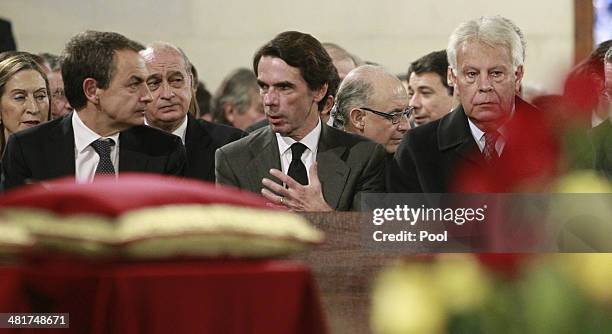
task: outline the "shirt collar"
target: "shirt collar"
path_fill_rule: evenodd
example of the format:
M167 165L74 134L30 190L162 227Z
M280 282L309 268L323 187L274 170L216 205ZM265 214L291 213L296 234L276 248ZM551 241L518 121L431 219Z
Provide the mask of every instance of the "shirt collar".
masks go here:
M172 134L177 136L180 137L184 145L185 143L185 138L187 126L188 118L186 114L184 120L182 123L179 127L172 132Z
M85 149L89 147L92 142L101 138L109 138L114 140L114 142L118 144L119 132L118 132L111 136L102 137L86 126L82 121L78 115L78 112L74 111L72 113L72 123L75 141L75 147L78 153L82 153Z
M184 119L180 126L171 133L181 138L181 139L184 145L185 143L186 130L187 128L188 117L189 116L185 115ZM144 122L145 126L151 126L145 117Z
M469 117L468 116L468 121L471 132L474 138L477 142L485 139L483 137L485 133L473 123ZM506 122L498 129L497 129L500 134L501 138L505 138L508 130L507 127L508 122ZM515 110L515 106L513 106L510 119L514 116Z
M316 155L317 149L322 127L320 118L315 128L303 138L300 142L306 146L311 151ZM296 142L293 138L281 136L279 133L276 133L279 149L280 155L284 154L290 148L292 144Z

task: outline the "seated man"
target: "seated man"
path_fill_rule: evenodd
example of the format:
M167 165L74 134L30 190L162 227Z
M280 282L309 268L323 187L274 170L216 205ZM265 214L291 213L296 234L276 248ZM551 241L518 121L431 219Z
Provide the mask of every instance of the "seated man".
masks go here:
M346 133L323 124L319 114L325 105L331 72L336 72L331 59L318 40L307 34L292 31L281 33L257 51L252 65L257 76L269 125L242 139L218 149L216 155L216 177L218 182L261 193L272 202L297 211L324 211L357 209L360 204L360 193L384 191L384 149L379 145L363 137ZM280 180L280 184L271 180L270 175Z
M3 160L3 185L6 190L26 183L73 175L79 183L91 182L97 174L116 175L121 172L132 171L182 175L185 167L185 152L179 138L143 125L145 111L152 98L146 83L147 71L144 61L138 53L143 47L118 33L89 31L74 36L67 44L63 54L62 75L64 79L65 93L70 105L76 109L72 114L21 132L10 137Z
M63 79L61 73L60 60L58 56L47 53L41 53L40 56L44 59L49 70L47 73L49 83L50 95L51 119L55 119L70 113L72 109L65 96Z
M604 57L604 72L605 78L604 89L602 95L603 102L607 105L607 118L599 125L592 130L595 144L594 165L595 169L602 173L604 175L610 180L612 180L612 47L610 47Z
M395 155L391 169L392 173L388 187L391 192L416 193L420 192L433 193L448 192L459 167L468 166L473 170L483 169L487 164L494 165L502 154L509 139L505 130L508 122L518 113L522 114L537 113L537 109L520 99L517 95L523 75L524 47L522 35L519 29L509 20L499 16L479 18L462 23L450 36L447 51L449 63L448 76L452 82L458 95L461 105L450 113L439 119L408 131L404 137Z
M145 117L147 125L175 135L180 137L185 146L187 157L187 164L184 176L214 182L214 153L216 149L246 135L243 131L227 126L216 124L202 120L198 120L188 112L190 104L194 102L195 87L191 73L191 64L183 52L173 45L162 42L154 42L139 53L144 59L149 72L146 82L151 92L153 100L147 107Z
M409 128L408 118L412 110L408 107L408 96L400 80L380 66L364 65L351 71L342 82L337 94L334 116L334 127L343 127L345 131L364 136L384 146L387 153L394 154L404 134Z
M416 126L422 125L440 118L447 114L456 106L453 97L453 87L448 85L447 78L448 65L446 50L430 53L411 63L408 72L408 92L410 100L410 106L414 108L414 112L413 119Z
M214 118L215 122L232 126L239 129L244 130L254 124L265 119L265 115L263 109L263 103L259 91L256 78L252 70L244 68L239 68L228 75L223 81L219 87L213 99L214 111Z

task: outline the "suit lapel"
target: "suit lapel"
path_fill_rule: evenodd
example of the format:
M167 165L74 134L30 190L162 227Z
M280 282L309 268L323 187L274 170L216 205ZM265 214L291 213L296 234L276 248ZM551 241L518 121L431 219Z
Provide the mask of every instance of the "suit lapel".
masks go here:
M75 175L75 155L74 132L72 125L72 112L62 118L55 128L52 130L50 141L46 142L47 147L44 151L46 155L45 161L48 163L48 171L50 178L52 178L69 175Z
M134 149L134 147L139 147L141 139L136 136L128 129L121 132L119 136L119 172L136 171L142 171L147 170L148 160L148 156Z
M210 179L214 180L214 160L209 159L209 148L212 143L212 139L209 133L202 128L200 123L192 116L188 113L187 126L185 137L185 146L188 165L185 172L185 176L194 177L200 175L207 174ZM197 171L195 169L197 165Z
M252 158L246 167L249 177L251 185L250 189L258 190L262 188L261 180L264 177L270 178L269 169L274 168L281 170L280 156L275 134L271 131L269 127L265 127L267 128L257 135L252 135L252 139L248 144Z
M186 134L185 135L185 145L187 157L187 161L191 161L197 158L198 151L205 149L210 145L212 141L209 135L204 131L200 127L200 125L194 117L188 114Z
M336 138L327 125L322 124L322 130L319 142L317 155L318 169L318 176L321 183L325 200L333 208L337 208L341 196L344 190L350 170L350 168L341 157L345 154L347 147L341 144L341 138Z
M461 105L446 117L442 119L438 127L437 135L439 145L438 149L441 151L453 150L462 160L481 166L485 165L486 163L471 133L467 118Z

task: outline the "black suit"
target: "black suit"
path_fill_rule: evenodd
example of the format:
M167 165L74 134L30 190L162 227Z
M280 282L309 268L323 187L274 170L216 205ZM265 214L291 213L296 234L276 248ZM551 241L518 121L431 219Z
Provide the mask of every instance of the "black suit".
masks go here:
M235 128L227 126L196 119L192 116L188 114L187 127L185 137L185 143L187 158L187 165L184 175L187 177L200 179L212 182L215 182L215 166L214 159L216 150L224 145L246 136L247 133Z
M11 24L10 22L0 18L0 52L11 51L16 51L16 45L13 34Z
M63 117L14 134L9 138L2 161L2 183L5 190L25 184L29 181L34 182L66 176L75 175L75 154L74 131L72 125L72 113ZM121 132L119 138L119 172L146 172L173 175L183 175L186 162L185 150L179 137L143 125L133 127Z
M592 135L594 147L594 168L603 174L610 180L612 180L612 121L609 119L603 122L592 130Z
M387 188L390 192L401 193L447 193L459 166L466 165L472 168L482 168L486 163L470 130L468 120L462 106L460 106L442 118L411 130L406 133L402 139L388 172L392 174L387 178ZM514 110L519 113L537 112L537 109L517 97Z

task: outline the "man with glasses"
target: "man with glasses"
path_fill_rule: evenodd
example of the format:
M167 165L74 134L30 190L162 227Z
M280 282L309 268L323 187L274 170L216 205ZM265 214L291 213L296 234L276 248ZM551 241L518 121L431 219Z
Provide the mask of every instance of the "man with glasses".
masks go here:
M413 109L408 106L409 102L408 96L400 80L380 66L364 65L351 71L346 77L341 84L336 97L336 104L334 110L334 126L349 132L364 136L384 146L386 151L391 154L395 153L404 134L410 127L408 119Z
M481 170L489 166L495 167L503 153L508 140L507 135L508 123L516 114L527 115L538 113L537 109L522 100L517 96L523 75L523 68L525 53L524 40L519 28L508 19L498 16L492 16L471 20L460 24L450 36L447 51L449 61L448 78L454 86L461 104L451 112L440 119L412 129L404 137L395 155L394 162L390 168L392 173L388 187L391 192L418 193L442 193L450 190L457 171L464 167L474 170Z
M64 83L61 71L60 60L58 56L47 53L42 53L38 55L45 60L45 64L48 68L48 72L46 72L49 84L49 88L51 93L50 105L51 115L51 119L56 119L71 112L72 108L65 95L64 90Z
M324 108L330 85L330 74L336 72L330 57L319 41L310 35L293 31L280 34L258 50L254 57L253 64L269 125L244 138L218 149L216 153L216 182L260 193L273 203L295 211L325 211L338 210L342 211L359 209L360 195L365 192L384 192L384 149L379 145L363 137L346 133L325 125L320 118L320 112Z
M594 165L595 169L607 176L609 180L612 180L612 96L612 46L606 53L604 59L604 70L605 80L604 87L601 98L602 98L602 105L607 105L608 110L607 119L593 129L594 145L595 143Z

